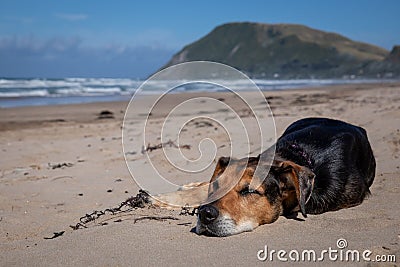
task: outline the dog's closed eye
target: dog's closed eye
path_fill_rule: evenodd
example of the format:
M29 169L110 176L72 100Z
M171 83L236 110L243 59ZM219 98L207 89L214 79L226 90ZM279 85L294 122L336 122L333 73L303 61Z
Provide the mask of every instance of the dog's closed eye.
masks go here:
M246 186L239 192L242 196L246 196L251 194L255 194L260 195L262 194L258 191L254 189L249 188L248 184L247 186Z

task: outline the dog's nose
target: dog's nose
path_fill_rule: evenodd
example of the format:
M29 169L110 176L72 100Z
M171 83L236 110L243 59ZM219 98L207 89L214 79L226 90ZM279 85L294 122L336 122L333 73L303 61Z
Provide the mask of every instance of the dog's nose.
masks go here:
M206 205L199 208L199 216L200 222L206 225L210 224L212 222L217 218L219 214L218 210L214 207L210 205Z

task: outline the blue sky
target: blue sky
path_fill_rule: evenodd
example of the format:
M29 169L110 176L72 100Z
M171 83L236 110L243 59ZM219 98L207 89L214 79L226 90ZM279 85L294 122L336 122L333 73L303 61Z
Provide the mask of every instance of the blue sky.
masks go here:
M390 50L394 44L400 44L400 0L370 1L366 0L288 1L210 1L206 0L198 1L107 1L75 0L39 1L1 0L0 8L0 77L121 77L144 78L166 63L174 53L178 52L183 46L202 37L218 25L229 22L247 21L267 23L295 23L326 31L336 32L355 40L371 43Z

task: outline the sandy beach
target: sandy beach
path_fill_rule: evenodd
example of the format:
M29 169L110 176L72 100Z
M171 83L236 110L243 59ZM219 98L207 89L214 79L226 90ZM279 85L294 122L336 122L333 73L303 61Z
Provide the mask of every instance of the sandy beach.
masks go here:
M274 224L261 226L253 231L234 236L222 238L199 236L192 231L197 217L180 215L180 210L173 211L147 207L112 216L107 215L81 229L73 230L70 226L79 222L79 218L90 212L114 207L139 191L127 168L122 150L121 131L125 110L129 102L114 102L0 109L0 266L156 266L160 265L171 266L264 265L271 264L270 260L258 261L257 253L267 245L269 250L310 250L321 251L329 248L338 249L336 242L339 238L347 241L347 249L362 251L372 250L371 260L376 255L396 255L397 263L385 263L392 266L400 262L400 83L395 83L345 85L307 89L264 92L273 112L278 137L289 124L304 117L328 117L342 120L364 127L367 131L377 162L377 170L375 180L371 188L372 195L359 206L334 212L308 216L304 221L289 219L281 217ZM228 93L186 93L167 96L151 116L151 122L159 128L168 109L189 98L201 96L207 96L223 100L228 106L235 106L235 97ZM193 147L187 151L189 156L196 154L194 148L200 139L207 137L217 140L221 148L220 154L225 153L226 134L214 125L194 123L189 126L183 143ZM165 166L166 171L175 182L182 184L193 181L207 181L209 177L174 176L174 167ZM137 147L125 152L139 161L142 147ZM197 110L188 109L180 115L188 120L197 114ZM335 265L344 264L340 260L332 261L327 258L317 265ZM351 264L362 266L382 266L375 262L366 262L362 260ZM159 143L156 133L149 132L152 146ZM145 216L157 216L171 219L158 220L146 219L135 220ZM224 118L226 110L211 111L220 118ZM146 118L138 106L136 121ZM144 98L140 103L145 107L152 105ZM153 155L156 160L161 151L156 150ZM283 263L274 257L272 264ZM308 262L296 262L300 267Z

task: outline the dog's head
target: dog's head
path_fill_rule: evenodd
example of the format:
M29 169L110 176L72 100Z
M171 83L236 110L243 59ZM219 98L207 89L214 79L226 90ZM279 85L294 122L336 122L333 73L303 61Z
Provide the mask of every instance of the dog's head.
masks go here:
M300 211L306 217L305 204L311 195L315 175L307 168L298 165L290 161L278 160L274 160L271 166L260 166L266 171L256 172L261 173L263 177L255 177L255 172L257 166L259 162L259 158L249 158L238 160L223 157L219 159L211 180L209 192L211 194L216 191L225 186L230 186L231 190L221 198L209 204L205 205L199 207L198 219L196 230L197 234L206 234L218 236L227 236L237 234L246 231L250 231L260 225L271 223L277 220L279 216L282 212L295 212ZM262 179L261 185L256 188L252 188L252 178ZM229 181L240 181L233 185L229 185Z

